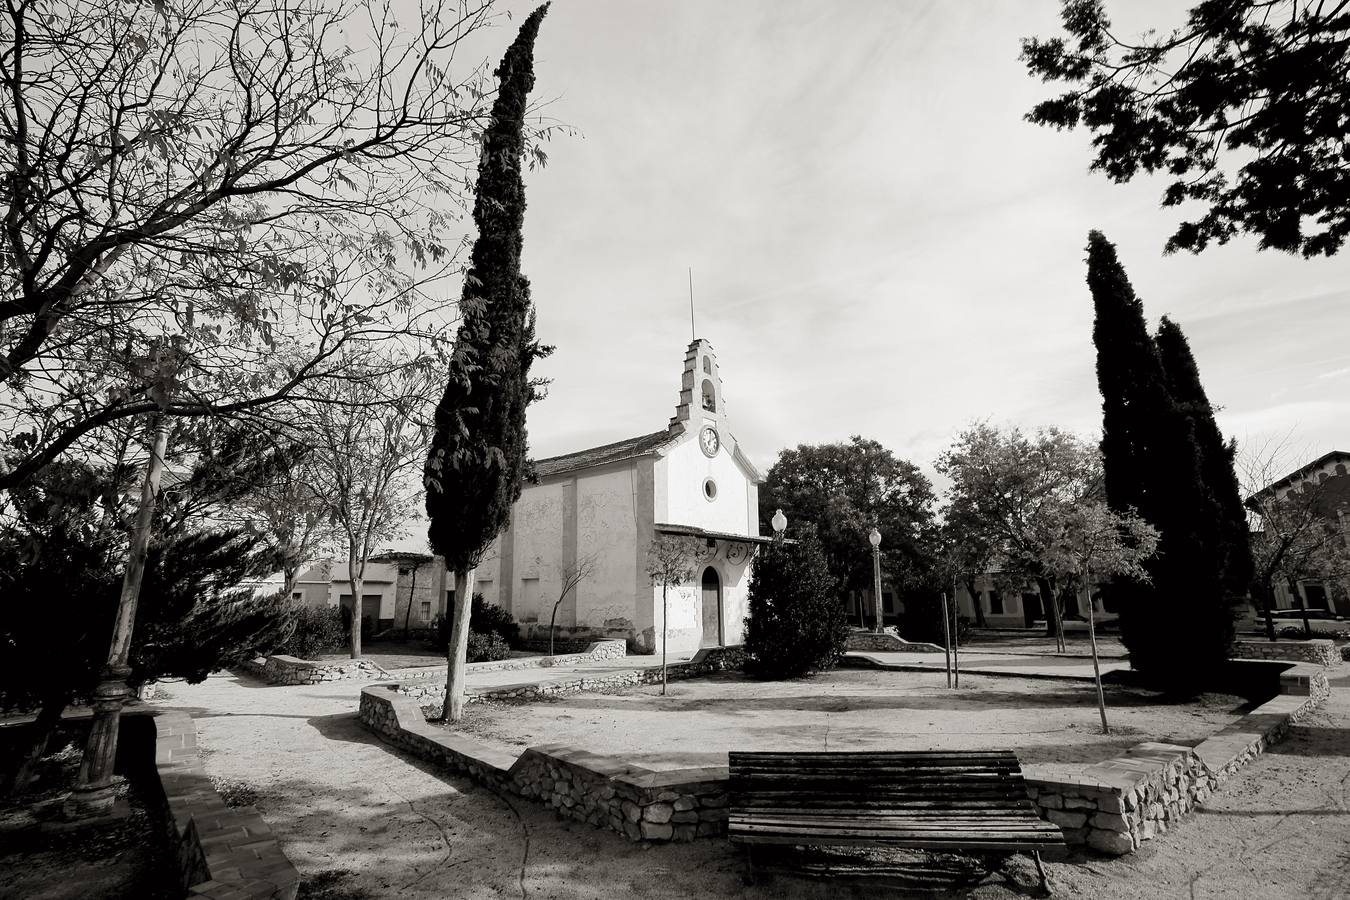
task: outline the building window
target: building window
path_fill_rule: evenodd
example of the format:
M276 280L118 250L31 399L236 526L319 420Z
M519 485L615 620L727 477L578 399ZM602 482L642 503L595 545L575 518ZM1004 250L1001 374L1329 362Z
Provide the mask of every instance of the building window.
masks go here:
M299 601L303 599L303 593L298 591L292 593L292 600Z
M421 621L426 622L431 620L431 601L421 601L420 606L420 615Z
M705 379L702 383L701 391L702 403L702 408L707 411L716 412L716 407L715 390L711 380Z
M996 590L990 590L988 593L988 610L991 615L1004 615L1004 605L1002 596L1000 592Z
M717 495L717 486L715 482L712 478L706 478L703 484L703 490L705 497L708 501L713 501Z

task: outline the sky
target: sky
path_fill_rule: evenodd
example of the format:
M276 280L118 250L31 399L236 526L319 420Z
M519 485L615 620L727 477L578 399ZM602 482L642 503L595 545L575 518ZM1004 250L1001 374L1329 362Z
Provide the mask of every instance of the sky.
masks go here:
M1161 254L1182 213L1160 209L1161 182L1146 179L1119 186L1089 172L1089 135L1032 126L1022 116L1056 89L1032 79L1018 60L1020 37L1057 33L1059 4L1053 0L974 0L966 3L764 0L554 0L536 43L536 97L546 114L577 131L548 144L549 164L528 174L524 270L532 282L540 338L558 348L537 370L552 381L548 397L528 413L532 452L541 458L658 430L674 411L689 329L689 271L692 267L697 330L717 351L732 433L764 472L784 447L870 436L933 476L932 461L971 422L1062 427L1090 437L1101 429L1084 247L1094 227L1113 241L1151 321L1166 313L1185 329L1224 432L1251 448L1279 441L1311 455L1350 445L1350 249L1327 261L1263 252L1246 236L1197 256ZM1177 23L1180 3L1107 0L1121 34ZM532 4L507 3L513 16L479 37L483 54L498 58Z

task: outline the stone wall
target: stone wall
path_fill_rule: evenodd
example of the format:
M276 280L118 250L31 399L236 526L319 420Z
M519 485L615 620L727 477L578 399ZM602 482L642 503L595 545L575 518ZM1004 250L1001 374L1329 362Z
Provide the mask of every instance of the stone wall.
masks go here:
M329 662L309 661L286 655L278 655L254 660L243 665L244 670L274 685L304 685L343 680L368 680L389 678L401 681L444 678L446 670L445 664L388 671L366 659ZM591 642L583 653L552 657L542 656L514 657L507 659L466 664L466 671L473 672L524 669L560 665L591 660L619 658L627 655L625 642L617 640Z
M176 843L181 879L187 896L227 900L294 900L300 885L300 874L286 857L272 831L253 806L228 808L205 774L196 745L196 725L187 713L168 709L157 713L128 717L131 733L140 724L134 720L151 720L154 733L154 765L166 808L170 839Z
M1275 642L1260 640L1240 640L1234 642L1230 655L1232 659L1254 659L1277 660L1312 663L1328 667L1338 667L1342 661L1342 655L1337 649L1334 641L1327 639L1314 639L1310 640L1288 640Z
M361 691L359 721L386 741L449 770L459 772L497 792L531 798L554 808L559 814L622 834L634 841L684 841L725 833L728 803L726 767L707 767L658 772L559 745L530 748L517 757L427 723L419 706L390 685L376 685Z
M389 677L389 673L372 662L364 659L325 662L305 660L286 655L276 655L260 660L256 659L241 666L247 671L274 685L311 685L325 682Z
M525 700L566 695L581 692L660 683L662 674L658 665L637 669L621 669L608 673L580 675L573 678L547 682L526 682L494 686L486 690L466 689L466 701L495 700ZM713 672L739 669L744 661L744 650L738 646L702 649L689 661L668 664L667 679L672 680L702 676ZM426 708L439 710L443 706L446 686L442 681L422 684L400 684L399 691Z
M1076 775L1038 777L1036 765L1025 768L1028 792L1042 817L1060 826L1069 845L1085 845L1108 854L1123 855L1165 831L1198 804L1203 804L1230 776L1267 747L1283 738L1287 726L1308 713L1328 696L1330 689L1324 670L1310 664L1296 664L1280 675L1281 694L1262 704L1246 716L1195 747L1148 742L1134 746L1122 756L1088 767Z
M909 642L899 637L893 628L889 628L881 633L858 631L850 631L846 639L846 651L865 652L942 652L943 648L935 644Z

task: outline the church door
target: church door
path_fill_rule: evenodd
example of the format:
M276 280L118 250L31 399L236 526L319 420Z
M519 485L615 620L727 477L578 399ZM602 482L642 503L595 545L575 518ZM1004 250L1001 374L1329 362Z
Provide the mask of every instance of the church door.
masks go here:
M704 572L702 578L702 647L721 646L723 642L722 627L722 589L720 579L715 569L709 566Z

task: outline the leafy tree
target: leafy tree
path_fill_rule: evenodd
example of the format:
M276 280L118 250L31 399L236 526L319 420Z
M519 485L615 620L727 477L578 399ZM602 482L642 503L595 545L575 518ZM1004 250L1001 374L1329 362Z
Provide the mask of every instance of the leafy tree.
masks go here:
M0 430L7 437L0 489L17 485L68 450L86 451L99 430L155 412L175 418L228 415L267 424L276 403L308 393L308 385L344 379L340 354L355 340L398 343L409 336L448 352L439 309L433 309L425 287L457 269L456 216L466 178L465 161L486 124L482 69L461 66L462 44L491 19L487 2L421 4L411 15L379 0L299 0L278 6L211 0L182 4L73 0L63 3L18 3L9 8L0 40L0 161L5 227L0 243ZM171 341L181 357L183 388L167 401L153 390L160 373L139 364L150 347ZM352 49L354 35L365 38L366 49Z
M746 671L757 677L769 679L794 678L833 668L844 653L848 629L842 606L838 602L838 582L830 573L823 548L809 523L796 525L792 541L779 535L768 545L759 548L748 589L748 611L745 628Z
M1234 467L1236 444L1223 438L1214 416L1214 410L1201 383L1198 370L1188 342L1180 327L1164 315L1154 339L1169 395L1188 420L1200 455L1200 471L1203 487L1211 496L1220 514L1217 532L1220 575L1228 606L1235 607L1244 602L1249 592L1253 571L1247 516Z
M128 535L122 525L132 511L137 469L120 463L104 466L59 460L12 491L0 522L0 590L10 612L0 629L0 707L39 708L29 754L15 766L11 786L21 788L67 703L91 695L105 663L127 557ZM251 473L284 463L285 457L202 451L171 490L164 492L147 556L129 658L132 686L170 676L198 682L215 669L230 665L283 641L292 628L292 610L281 596L257 596L244 584L275 571L276 551L263 536L216 524L218 514L237 503ZM236 446L239 438L213 435L224 444Z
M1059 506L1055 514L1058 522L1045 553L1047 567L1076 582L1085 602L1099 713L1104 734L1109 732L1095 631L1095 612L1091 595L1091 587L1094 577L1106 576L1147 582L1149 575L1142 563L1153 556L1158 546L1158 532L1133 513L1122 514L1111 511L1103 501L1097 501Z
M521 493L527 453L526 406L539 397L539 386L529 375L533 361L549 352L536 341L529 285L520 268L525 201L521 169L525 148L524 123L528 95L534 84L533 48L547 4L536 9L524 22L496 72L501 82L481 151L474 216L478 230L460 304L461 321L449 363L448 383L435 413L435 428L424 474L430 543L455 575L455 602L444 711L446 720L457 721L462 717L464 667L468 636L468 604L472 589L472 573L486 549L507 524L512 506Z
M1306 635L1311 635L1311 624L1296 585L1300 580L1318 579L1333 590L1345 591L1345 580L1350 578L1350 539L1339 521L1345 505L1346 475L1322 480L1280 474L1287 471L1280 446L1248 449L1240 460L1247 507L1256 519L1257 527L1250 532L1250 544L1253 561L1252 594L1262 612L1268 640L1277 640L1273 617L1276 585L1286 584L1300 601Z
M934 496L931 483L912 462L900 459L876 441L854 435L849 442L799 446L782 451L760 488L760 510L782 509L790 522L814 526L830 571L837 579L841 594L872 589L873 565L868 533L874 526L882 533L881 558L884 578L901 592L928 590L937 532L933 517Z
M1168 176L1162 206L1197 205L1205 211L1197 219L1182 222L1165 247L1197 252L1244 231L1258 236L1260 247L1311 256L1335 254L1350 232L1350 159L1343 150L1350 135L1350 81L1344 76L1350 61L1350 13L1345 4L1295 0L1202 0L1189 9L1185 25L1162 33L1151 31L1129 42L1113 29L1101 0L1064 0L1062 18L1066 36L1023 39L1022 58L1033 76L1070 86L1063 94L1035 105L1028 120L1059 129L1083 126L1094 135L1092 169L1123 183L1142 173Z
M1041 429L1030 437L1016 427L1004 431L982 422L961 433L951 448L938 458L936 470L950 480L944 518L956 566L978 608L974 579L977 575L991 572L999 589L1020 590L1030 582L1036 584L1046 613L1048 633L1062 637L1062 601L1064 588L1052 563L1051 551L1067 509L1104 499L1099 451L1071 434L1053 428Z
M1182 695L1195 693L1227 657L1233 635L1233 610L1222 580L1220 510L1202 479L1200 454L1188 418L1170 396L1156 348L1147 331L1142 308L1111 245L1098 231L1089 234L1088 282L1094 302L1098 384L1103 400L1102 460L1107 502L1119 514L1137 513L1162 533L1158 553L1147 565L1150 582L1120 577L1107 586L1119 611L1122 636L1133 668L1165 689Z
M697 546L687 536L662 534L655 537L647 550L647 574L654 584L659 584L662 589L662 635L661 639L662 655L662 694L666 694L667 680L668 608L668 594L670 587L684 585L692 579L694 572L694 562L697 557Z

